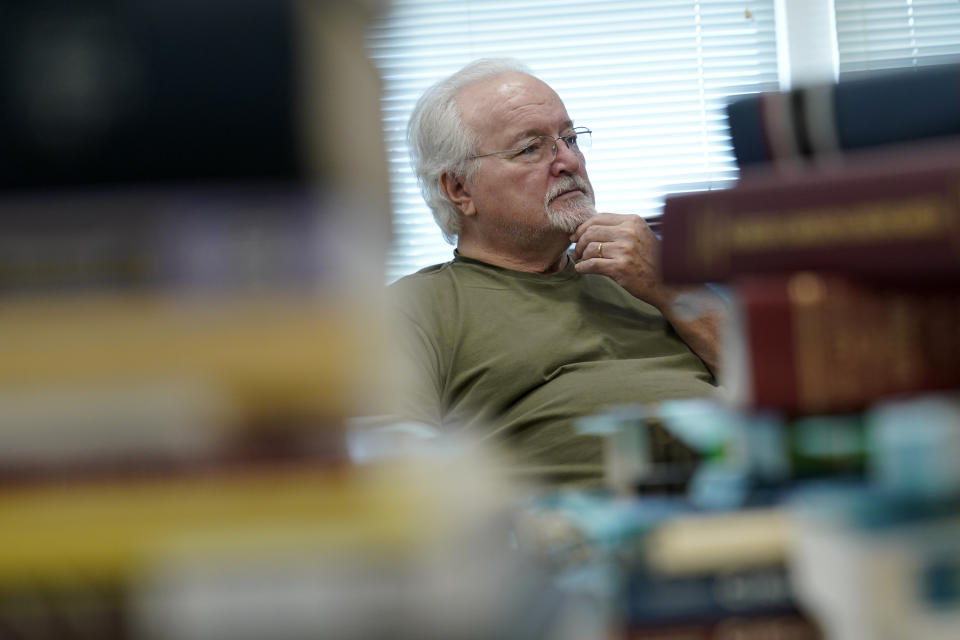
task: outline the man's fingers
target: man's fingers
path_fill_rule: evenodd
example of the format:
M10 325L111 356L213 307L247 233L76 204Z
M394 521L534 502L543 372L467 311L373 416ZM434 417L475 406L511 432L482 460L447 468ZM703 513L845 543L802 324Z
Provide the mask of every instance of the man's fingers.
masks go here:
M585 257L585 255L592 257L600 242L609 243L617 239L618 232L616 227L604 225L600 226L595 226L584 231L576 242L575 254L578 259Z
M585 236L578 242L574 252L577 259L581 259L597 257L602 253L602 245L609 251L611 239L603 239Z
M590 247L595 249L594 257L607 260L613 259L617 253L616 243L612 241L605 242L597 242L595 248L591 242Z
M578 272L584 274L597 274L606 275L606 270L610 261L598 258L588 258L580 261L575 264L575 267Z
M625 219L631 218L635 216L622 214L604 213L599 213L591 217L580 225L575 231L571 237L571 242L578 242L585 232L592 227L615 226L623 223Z

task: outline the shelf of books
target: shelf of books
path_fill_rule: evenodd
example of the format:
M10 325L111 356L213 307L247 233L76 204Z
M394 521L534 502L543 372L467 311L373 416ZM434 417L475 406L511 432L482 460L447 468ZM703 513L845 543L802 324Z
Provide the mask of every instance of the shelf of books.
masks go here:
M731 137L743 173L732 188L668 197L661 222L663 279L675 285L710 284L725 320L719 394L716 398L674 402L596 417L583 426L612 438L610 482L632 493L658 476L664 455L657 434L666 430L701 455L684 488L681 512L647 528L636 568L625 572L623 633L630 638L953 638L960 632L960 476L953 461L960 450L960 347L956 338L960 309L960 64L920 70L878 73L848 82L747 97L729 105Z
M873 74L853 81L740 98L729 105L730 130L742 177L734 187L667 197L661 222L661 268L668 285L706 285L708 291L687 297L683 308L721 314L723 353L716 397L617 407L580 421L579 430L605 438L606 493L541 495L533 509L544 522L557 517L569 528L551 544L592 560L567 564L568 583L586 592L607 594L611 636L626 639L783 638L845 640L880 638L948 640L960 634L960 466L960 347L956 337L960 316L960 65Z

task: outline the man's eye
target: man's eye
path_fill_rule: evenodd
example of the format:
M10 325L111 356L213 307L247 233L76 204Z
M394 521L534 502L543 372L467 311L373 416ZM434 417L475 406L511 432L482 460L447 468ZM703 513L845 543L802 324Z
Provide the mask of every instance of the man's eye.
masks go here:
M539 152L543 145L543 139L536 139L520 150L520 155L530 155L535 154Z
M577 144L578 135L574 133L564 137L565 144L569 147L575 147Z

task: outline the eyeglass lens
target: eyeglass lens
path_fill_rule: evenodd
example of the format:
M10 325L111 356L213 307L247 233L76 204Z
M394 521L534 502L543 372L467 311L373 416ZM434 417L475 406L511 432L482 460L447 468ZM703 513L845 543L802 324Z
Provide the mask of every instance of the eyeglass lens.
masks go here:
M566 145L572 152L580 154L582 150L590 146L590 133L588 129L583 131L575 131L567 135L556 138L549 136L540 136L534 139L515 156L519 160L536 163L555 158L558 151L559 140L563 140Z

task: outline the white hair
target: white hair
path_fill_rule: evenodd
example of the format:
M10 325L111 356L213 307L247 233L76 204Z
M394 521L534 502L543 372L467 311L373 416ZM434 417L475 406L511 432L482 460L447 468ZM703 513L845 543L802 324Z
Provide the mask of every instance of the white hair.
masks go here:
M468 179L474 166L469 157L475 153L479 143L475 133L464 124L456 99L463 89L480 81L511 72L520 72L533 75L523 63L511 58L487 58L472 62L454 74L430 87L418 101L408 122L407 137L412 167L417 177L422 194L447 242L453 244L461 229L461 212L447 197L441 185L441 175L450 173L463 180Z

